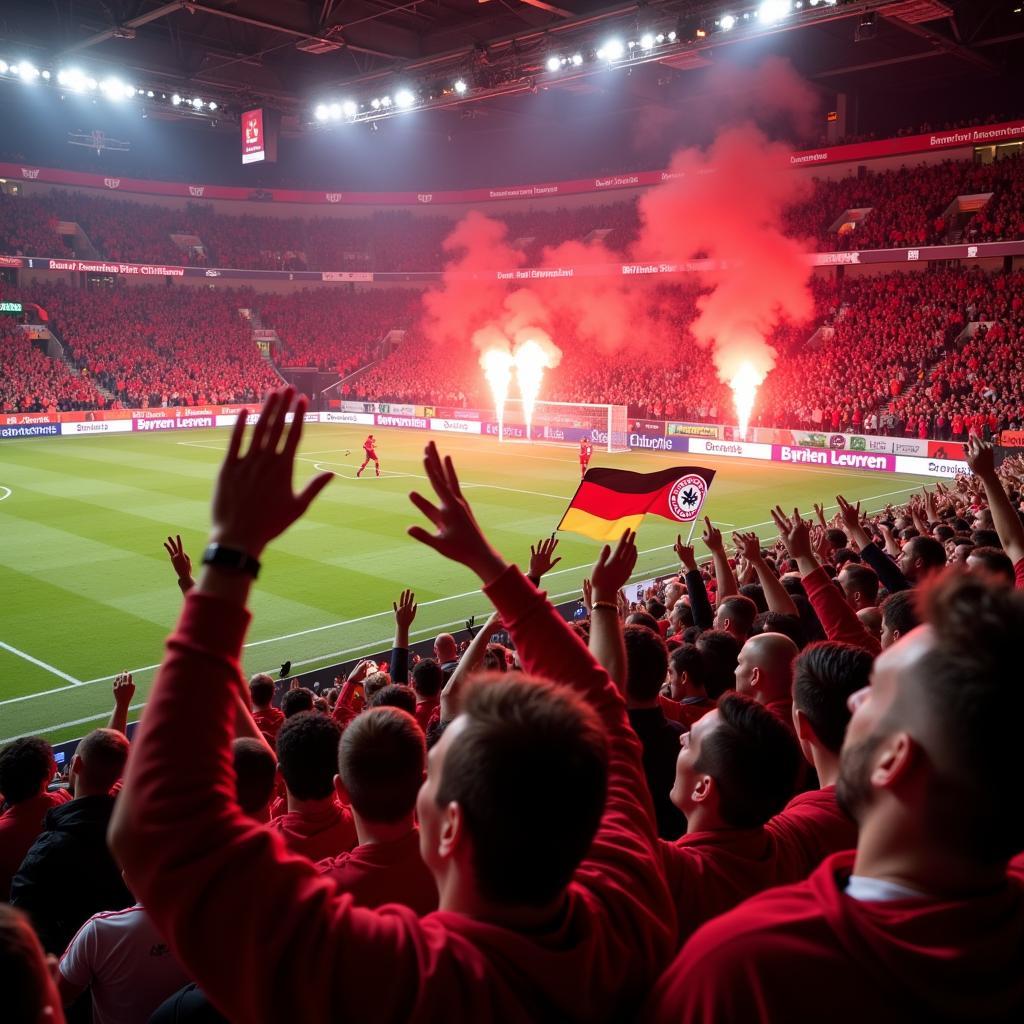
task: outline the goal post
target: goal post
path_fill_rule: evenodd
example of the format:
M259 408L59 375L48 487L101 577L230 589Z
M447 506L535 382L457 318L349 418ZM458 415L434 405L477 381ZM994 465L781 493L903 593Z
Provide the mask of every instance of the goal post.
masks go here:
M611 452L629 451L629 438L627 408L623 405L537 401L534 406L531 424L530 440L540 440L555 444L576 445L585 436L597 447ZM506 401L504 412L504 437L508 439L527 439L524 403L516 398Z

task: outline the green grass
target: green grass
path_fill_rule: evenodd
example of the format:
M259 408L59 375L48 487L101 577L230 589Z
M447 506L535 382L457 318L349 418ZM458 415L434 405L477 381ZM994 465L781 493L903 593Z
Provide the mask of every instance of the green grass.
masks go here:
M0 510L0 741L35 731L57 741L81 735L104 721L110 710L110 681L119 670L133 670L138 686L135 708L144 704L165 639L175 620L181 598L161 542L168 533L179 533L196 561L205 542L212 483L226 442L226 430L3 441L0 450ZM303 439L298 483L321 465L340 474L303 519L268 549L253 601L254 619L243 661L246 673L275 669L288 658L299 672L388 648L392 634L391 602L405 586L414 588L420 606L413 637L419 640L488 610L472 575L406 538L405 529L417 517L406 496L411 488L427 486L421 476L423 433L402 431L378 432L385 477L354 479L365 429L310 424ZM553 530L578 481L576 451L552 446L500 445L491 439L444 436L438 442L454 456L472 505L492 541L507 557L525 564L530 544ZM741 526L771 537L770 504L808 509L814 500L830 505L838 491L875 509L921 485L917 478L721 459L707 461L719 471L705 509L727 531ZM558 548L563 560L546 580L552 598L571 599L595 557L596 543L567 533ZM640 530L637 580L674 566L672 524L651 516ZM645 471L688 460L688 456L639 452L612 456L598 452L594 462Z

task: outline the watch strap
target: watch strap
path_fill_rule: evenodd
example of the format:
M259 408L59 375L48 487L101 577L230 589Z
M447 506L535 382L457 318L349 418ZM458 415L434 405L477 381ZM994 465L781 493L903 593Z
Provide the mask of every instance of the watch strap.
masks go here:
M247 573L254 579L258 577L261 565L259 561L244 551L227 547L216 543L211 543L205 549L202 560L203 564Z

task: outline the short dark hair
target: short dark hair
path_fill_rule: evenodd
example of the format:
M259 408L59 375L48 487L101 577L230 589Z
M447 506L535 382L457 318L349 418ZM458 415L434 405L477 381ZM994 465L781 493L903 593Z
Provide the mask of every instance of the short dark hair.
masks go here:
M285 692L281 702L281 709L287 720L297 714L313 711L314 706L314 695L312 691L304 687L299 687Z
M417 700L415 691L410 686L399 684L390 684L375 693L366 704L368 708L387 706L401 709L411 714L415 714Z
M471 683L463 700L466 725L448 749L435 801L441 808L454 801L461 807L474 847L477 882L484 898L506 905L544 906L564 890L592 843L603 813L607 790L608 752L605 730L595 711L572 690L518 674Z
M944 574L923 596L923 618L932 628L932 646L913 669L916 685L904 695L911 715L926 714L944 762L926 796L925 808L931 834L948 844L987 864L1003 863L1024 848L1024 816L1007 811L1018 799L1021 758L1019 728L1024 712L1024 688L1020 687L1019 643L1024 631L1024 596L1018 591L991 587L976 578L953 572Z
M659 633L641 625L628 625L623 632L627 658L626 691L628 696L635 700L647 701L655 699L665 682L668 665L668 653L666 644Z
M299 712L283 723L277 735L276 750L281 772L289 792L299 800L322 799L332 794L334 776L336 772L338 744L342 730L333 718L313 712Z
M977 547L998 547L1000 543L998 534L995 530L982 528L973 530L970 535L972 543Z
M695 642L703 657L706 673L705 689L709 697L715 699L734 687L736 670L741 644L732 634L724 630L713 629L702 632Z
M848 547L844 547L834 551L834 560L837 567L844 567L851 563L858 564L862 562L860 554L855 550Z
M696 771L706 773L714 779L720 795L719 808L723 820L732 828L752 828L762 825L783 807L792 795L801 759L800 750L788 726L774 713L747 695L730 692L718 701L717 708L720 720L718 727L701 741L700 752L694 766Z
M665 616L667 610L665 605L659 600L652 598L646 602L646 611L657 620Z
M691 683L697 688L702 689L706 688L706 672L704 658L699 649L694 644L683 643L672 651L669 657L672 666L678 675L685 673L689 676Z
M265 673L261 673L252 677L249 683L250 698L253 705L264 706L272 701L275 691L275 681L271 676Z
M737 623L738 628L745 634L749 634L758 611L756 604L749 598L738 594L729 596L720 601L719 610L726 618Z
M946 524L942 524L935 526L933 533L934 537L941 542L944 542L951 539L955 536L953 528Z
M848 535L842 530L837 528L828 528L825 532L825 536L833 549L837 550L845 548L849 545Z
M921 559L925 566L929 568L940 568L946 565L946 556L943 544L932 537L920 535L908 542L908 546L913 545L911 557Z
M126 736L117 730L106 728L98 728L86 735L76 748L75 755L80 758L83 766L81 773L91 787L108 791L122 776L129 752L129 742Z
M657 620L649 613L645 611L636 611L630 613L626 619L626 626L638 626L647 629L656 633L659 629Z
M806 633L799 617L789 614L772 611L768 611L758 615L755 621L752 635L757 635L765 633L779 633L790 638L799 650L807 645Z
M981 561L986 569L990 572L1006 576L1008 584L1013 585L1015 581L1015 569L1012 561L1002 548L987 546L974 548L970 553L969 557Z
M873 662L873 656L862 648L841 642L826 641L812 644L799 654L794 663L794 677L793 698L795 707L806 716L823 746L832 753L839 753L851 715L846 702L852 694L868 686Z
M268 804L273 794L276 777L277 762L274 755L265 744L252 737L237 737L232 744L233 763L236 779L236 798L243 812L250 815L258 813Z
M55 771L53 747L41 737L24 737L15 740L0 749L0 795L10 804L17 804L36 796L45 788Z
M758 613L762 613L768 611L768 607L763 587L758 583L749 583L739 587L739 594L750 599L754 602Z
M445 681L444 671L436 660L429 658L422 660L413 667L411 674L411 685L418 695L423 698L431 698L437 696L444 685Z
M843 567L843 571L846 572L849 583L852 588L863 593L869 603L874 604L877 600L880 583L877 573L868 566L855 563L846 563Z
M916 596L913 590L903 590L891 594L884 599L880 606L883 622L890 630L904 636L920 624L920 620L916 605Z
M344 730L337 752L337 772L349 795L353 809L368 822L391 823L399 821L413 811L423 776L426 754L424 734L410 713L394 706L380 706L368 710L356 717Z

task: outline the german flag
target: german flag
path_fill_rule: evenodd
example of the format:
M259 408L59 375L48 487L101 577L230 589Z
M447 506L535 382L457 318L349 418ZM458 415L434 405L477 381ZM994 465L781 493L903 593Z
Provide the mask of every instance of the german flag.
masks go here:
M678 523L693 523L699 516L716 471L699 467L675 467L652 473L643 473L607 468L594 468L586 473L559 525L558 530L581 534L599 541L615 541L627 530L636 530L646 514L654 514Z

